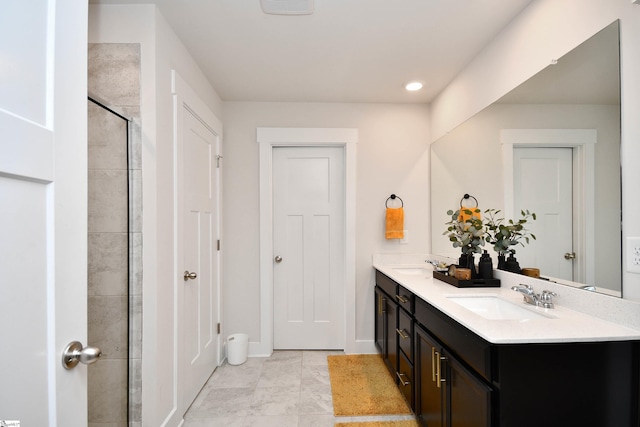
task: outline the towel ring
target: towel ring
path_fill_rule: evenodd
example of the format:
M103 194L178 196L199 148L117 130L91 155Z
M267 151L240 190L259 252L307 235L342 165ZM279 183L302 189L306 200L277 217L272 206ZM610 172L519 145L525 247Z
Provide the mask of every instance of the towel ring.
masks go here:
M460 201L460 206L461 208L465 208L467 207L463 207L463 201L468 199L471 198L475 201L475 208L479 207L478 206L478 202L476 198L475 197L468 194L464 194L463 198Z
M391 194L391 196L387 199L385 203L385 207L388 208L388 203L389 199L393 200L397 199L396 198L400 200L401 204L401 207L403 207L403 201L400 197L395 195L396 194Z

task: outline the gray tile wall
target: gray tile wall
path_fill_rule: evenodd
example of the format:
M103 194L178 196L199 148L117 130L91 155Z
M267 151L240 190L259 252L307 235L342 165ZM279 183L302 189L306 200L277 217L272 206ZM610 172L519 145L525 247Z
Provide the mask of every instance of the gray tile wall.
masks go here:
M129 119L129 122L90 101L88 107L89 133L89 166L88 295L89 342L103 349L103 357L100 362L89 367L89 427L141 426L142 258L142 235L140 89L140 46L136 44L89 44L88 86L89 96Z

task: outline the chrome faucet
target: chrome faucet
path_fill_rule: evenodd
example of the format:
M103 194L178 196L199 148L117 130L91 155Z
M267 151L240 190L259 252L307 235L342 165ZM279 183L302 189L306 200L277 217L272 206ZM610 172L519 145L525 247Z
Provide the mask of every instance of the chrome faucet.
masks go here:
M524 300L526 303L545 308L554 308L552 298L558 294L547 290L543 290L541 294L536 294L531 285L521 284L519 285L512 286L512 290L523 294Z

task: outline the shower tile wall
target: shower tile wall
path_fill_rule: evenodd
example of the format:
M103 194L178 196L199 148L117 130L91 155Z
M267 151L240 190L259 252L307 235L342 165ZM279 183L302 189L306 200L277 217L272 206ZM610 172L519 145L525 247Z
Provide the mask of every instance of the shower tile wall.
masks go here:
M141 188L140 63L140 48L138 44L89 44L88 95L132 121L126 121L92 102L88 102L89 134L89 211L88 320L89 342L103 349L103 358L99 363L89 366L89 427L141 426L142 259Z

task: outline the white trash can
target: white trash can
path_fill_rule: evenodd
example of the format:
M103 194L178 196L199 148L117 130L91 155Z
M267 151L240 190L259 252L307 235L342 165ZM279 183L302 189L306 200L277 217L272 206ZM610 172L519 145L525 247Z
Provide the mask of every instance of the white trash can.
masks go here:
M239 365L245 363L247 359L248 345L248 334L239 333L230 335L227 339L227 362L231 365Z

